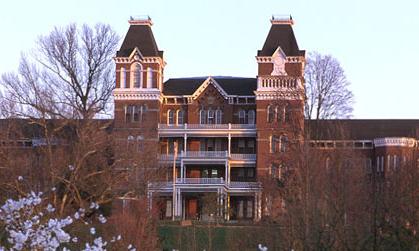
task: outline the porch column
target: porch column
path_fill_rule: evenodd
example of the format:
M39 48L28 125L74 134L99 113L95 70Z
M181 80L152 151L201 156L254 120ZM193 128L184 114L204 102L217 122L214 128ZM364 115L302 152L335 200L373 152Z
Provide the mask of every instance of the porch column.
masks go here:
M230 219L230 196L227 192L226 197L226 202L225 206L226 210L226 220L229 221Z
M148 211L151 211L152 207L152 195L153 197L152 192L148 192L147 194L148 200Z
M186 152L187 150L187 135L185 132L184 137L184 147L183 151ZM186 123L185 125L185 129L187 127Z
M256 211L257 209L256 213L257 211L257 220L260 220L262 216L262 196L261 192L257 192L257 206Z
M228 137L228 155L230 158L231 154L231 135L229 132Z
M177 201L178 212L177 216L180 217L182 216L182 198L181 191L182 190L178 189L178 203Z

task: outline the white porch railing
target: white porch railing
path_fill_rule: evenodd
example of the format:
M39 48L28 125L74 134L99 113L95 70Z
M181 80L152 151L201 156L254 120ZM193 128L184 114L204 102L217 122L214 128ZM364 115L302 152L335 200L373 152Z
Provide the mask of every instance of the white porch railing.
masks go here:
M163 130L185 130L190 129L195 130L199 129L206 130L221 130L242 129L256 129L256 125L254 124L234 124L228 123L230 124L183 124L179 125L171 124L158 124L158 129Z
M189 158L227 158L228 156L228 151L185 151L187 152L182 151L181 154L182 157Z
M222 178L178 178L176 181L177 184L224 184L225 182L224 178L220 177Z
M230 188L261 188L261 186L259 182L249 182L235 181L231 181L229 185Z
M256 154L233 154L233 153L230 155L231 159L238 160L256 160Z

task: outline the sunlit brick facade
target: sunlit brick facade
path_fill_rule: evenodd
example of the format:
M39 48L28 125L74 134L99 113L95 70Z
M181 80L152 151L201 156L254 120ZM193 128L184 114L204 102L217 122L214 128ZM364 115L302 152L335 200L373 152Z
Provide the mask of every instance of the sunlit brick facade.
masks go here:
M205 219L210 216L204 213L205 195L215 194L219 206L218 215L226 220L259 220L265 213L267 204L262 192L261 177L275 176L275 160L283 159L292 154L293 148L289 146L301 144L310 140L310 146L320 149L349 148L358 150L381 173L389 165L397 165L410 154L412 159L416 159L419 131L419 121L391 121L383 126L380 121L347 120L342 122L349 133L345 138L337 138L332 134L316 138L304 139L307 126L311 126L304 118L304 79L305 51L299 49L292 29L293 19L272 18L269 32L262 48L256 55L258 74L255 78L225 77L198 77L170 79L163 81L165 64L163 53L158 48L152 32L150 19L133 19L129 21L130 27L116 56L116 87L114 91L115 108L114 129L115 137L120 141L140 141L157 142L159 164L168 167L166 180L149 184L150 205L159 205L162 218L191 219ZM370 129L376 125L381 125L381 132L362 131L362 127ZM337 121L322 121L323 125L316 124L320 129ZM170 176L175 166L176 178Z

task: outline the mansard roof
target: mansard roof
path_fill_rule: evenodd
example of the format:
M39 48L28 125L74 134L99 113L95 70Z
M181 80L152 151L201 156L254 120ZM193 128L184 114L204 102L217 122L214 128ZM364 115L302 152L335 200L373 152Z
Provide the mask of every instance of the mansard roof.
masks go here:
M292 28L291 24L283 24L273 23L263 46L262 50L258 50L258 56L272 56L279 46L287 56L304 56L305 52L304 50L299 50L299 48Z
M305 120L305 130L310 133L310 139L317 140L372 140L376 138L393 137L409 137L419 139L419 120L407 119L344 119L340 120L321 120L317 121L313 120Z
M117 51L117 57L128 57L136 47L138 48L141 53L144 57L163 57L163 51L159 51L152 31L150 25L130 25L129 29L127 33L119 51Z
M219 85L228 95L249 96L253 96L257 86L257 82L256 78L227 77L221 76L216 77L212 77ZM164 95L172 95L176 96L181 95L192 95L204 82L209 77L193 77L191 78L175 78L167 80L163 85L164 85L163 91Z

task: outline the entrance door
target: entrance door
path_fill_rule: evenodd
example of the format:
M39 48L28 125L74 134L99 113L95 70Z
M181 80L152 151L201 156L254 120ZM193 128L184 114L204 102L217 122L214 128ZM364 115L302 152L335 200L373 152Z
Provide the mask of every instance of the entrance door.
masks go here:
M190 219L197 219L198 215L198 199L196 198L191 198L187 200L187 218Z

